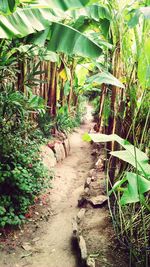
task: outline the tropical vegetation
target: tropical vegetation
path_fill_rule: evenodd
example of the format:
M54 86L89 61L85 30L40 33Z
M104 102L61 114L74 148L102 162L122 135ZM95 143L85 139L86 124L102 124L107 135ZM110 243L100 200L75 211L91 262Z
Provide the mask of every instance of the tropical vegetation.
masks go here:
M98 134L85 135L84 139L105 143L107 161L107 177L110 213L118 238L130 252L129 266L149 266L149 240L150 217L149 195L150 185L149 148L150 110L149 106L150 94L150 0L144 0L96 0L76 0L72 1L60 0L6 0L0 2L0 149L1 153L0 158L0 227L20 224L24 219L28 208L43 188L49 186L49 181L51 177L44 168L39 155L39 145L59 130L66 134L81 123L82 115L85 111L84 104L87 97L93 104Z

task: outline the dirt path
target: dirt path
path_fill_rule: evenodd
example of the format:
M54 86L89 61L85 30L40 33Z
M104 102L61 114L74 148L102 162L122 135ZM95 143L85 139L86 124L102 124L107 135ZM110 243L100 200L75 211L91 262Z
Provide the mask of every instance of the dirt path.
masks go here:
M71 152L69 157L61 164L57 165L55 170L56 176L54 183L54 187L51 194L51 205L55 213L56 214L51 222L50 222L45 235L42 236L42 239L39 243L40 248L42 248L42 253L33 256L32 261L33 263L29 266L35 267L39 266L44 267L77 267L76 259L74 255L71 251L72 221L73 216L75 216L77 212L77 202L80 194L83 190L83 188L85 177L88 171L91 167L92 161L90 154L90 145L82 142L81 136L87 129L89 125L85 125L79 130L71 136Z
M24 266L31 267L79 267L76 257L72 248L71 240L72 232L72 218L78 213L77 202L80 194L83 190L84 182L88 172L92 168L93 160L91 154L91 145L82 141L82 134L90 129L91 111L90 106L86 118L86 123L79 129L71 135L70 141L71 147L70 155L65 159L63 163L57 165L55 169L56 176L54 181L52 182L53 188L50 192L50 200L51 206L54 216L50 217L48 222L43 223L34 235L38 237L33 247L32 254L27 252L26 253L24 258L22 249L15 248L14 250L7 252L3 251L0 258L0 267L20 267ZM26 236L25 241L31 242L34 236L30 232L28 239Z

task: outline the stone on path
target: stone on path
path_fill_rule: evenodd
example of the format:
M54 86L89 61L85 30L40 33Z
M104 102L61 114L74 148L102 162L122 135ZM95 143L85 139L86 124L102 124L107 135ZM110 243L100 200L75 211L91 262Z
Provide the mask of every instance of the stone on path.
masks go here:
M23 242L22 247L25 251L32 251L32 248L30 244L28 243L24 243Z
M77 222L79 223L83 220L85 213L85 209L82 208L82 210L81 208L77 215Z
M65 139L63 142L65 152L66 156L66 158L69 154L70 150L70 146L69 139Z
M81 254L81 256L82 260L86 260L87 258L87 252L86 243L82 235L80 235L79 238L79 246Z
M44 145L42 145L40 149L41 151L41 155L43 162L44 165L47 166L48 169L51 170L51 168L55 166L56 164L56 158L53 151L48 146Z
M57 162L60 162L64 160L65 156L65 152L64 147L62 143L55 143L54 149L56 157Z
M86 263L87 267L95 267L95 260L89 256Z
M76 218L73 218L72 223L73 235L74 237L78 237L78 227L77 223Z
M108 197L104 195L99 195L95 197L90 197L92 198L88 199L89 204L90 203L95 207L97 207L105 203L108 199Z
M89 189L91 182L91 177L87 177L85 183L84 188L88 187Z

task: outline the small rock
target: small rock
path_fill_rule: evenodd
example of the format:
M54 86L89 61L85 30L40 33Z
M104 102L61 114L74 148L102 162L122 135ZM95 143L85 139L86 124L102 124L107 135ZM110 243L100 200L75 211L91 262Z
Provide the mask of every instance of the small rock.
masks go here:
M82 210L81 208L77 215L77 222L79 223L83 220L85 213L85 209L82 208Z
M55 143L55 145L54 149L56 154L56 158L57 162L61 162L65 157L65 152L63 144L59 142L60 143Z
M87 267L95 267L95 260L93 258L89 257L88 258L86 263Z
M93 149L93 150L91 154L93 156L97 156L98 152L98 150L97 149Z
M91 181L91 177L87 177L86 181L85 182L84 188L89 187L90 187Z
M85 196L83 195L84 196L80 196L80 198L78 200L78 207L82 207L86 202L87 204L87 200Z
M32 252L27 253L29 254L25 254L21 256L21 258L25 258L31 256L32 256ZM24 264L23 266L25 266Z
M59 146L60 146L61 156L61 157L62 162L65 158L66 157L64 147L62 143L60 143Z
M23 242L22 247L25 251L32 251L32 247L31 247L30 243L24 243Z
M78 236L78 227L77 223L76 218L73 218L72 222L73 236L76 237Z
M91 169L88 173L89 177L92 177L96 172L96 170L95 169Z
M65 151L66 157L69 155L70 150L70 146L69 139L65 139L63 143Z
M36 237L31 241L35 243L39 241L41 239L38 237Z
M51 253L55 253L56 251L56 249L53 249L52 248Z
M108 199L108 197L104 195L98 195L100 196L92 197L88 200L89 202L90 203L95 207L99 206L105 203Z
M91 182L92 182L96 181L96 177L94 176L91 177Z
M89 192L90 190L87 186L84 190L85 195L89 196L91 194Z
M35 227L36 229L40 228L40 225L39 224L35 222Z
M87 258L87 252L86 243L82 235L80 235L79 238L79 246L81 254L81 256L82 260L86 260Z
M51 168L55 166L56 164L56 158L53 151L52 150L49 146L43 145L42 145L40 149L41 150L41 154L43 161L44 165L47 166L48 169L51 170Z
M102 170L103 170L104 166L103 161L101 158L99 158L96 163L95 165L97 169Z

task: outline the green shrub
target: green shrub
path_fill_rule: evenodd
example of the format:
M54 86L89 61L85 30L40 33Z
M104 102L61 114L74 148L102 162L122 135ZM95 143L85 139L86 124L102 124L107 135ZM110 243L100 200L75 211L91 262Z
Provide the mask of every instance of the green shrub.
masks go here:
M39 97L30 94L28 97L8 86L4 86L0 92L0 227L3 227L7 225L16 225L20 224L29 208L34 202L35 196L39 194L46 186L49 186L50 177L44 167L39 155L39 145L41 141L41 135L35 136L35 123L30 121L30 112L33 110L39 112L44 112L43 100Z
M0 147L2 152L1 156L0 171L0 227L3 227L7 225L16 225L20 224L25 214L28 210L29 206L34 203L35 196L39 194L42 190L48 186L51 178L47 171L44 167L39 154L39 147L35 141L32 141L28 138L23 140L20 135L12 136L10 133L1 143Z
M45 112L47 113L43 113L39 114L38 119L38 126L43 136L47 138L48 136L49 138L52 130L53 130L56 123L52 117L51 117L49 112Z
M56 120L57 124L56 122L56 126L59 132L60 131L61 131L66 133L71 132L74 128L79 126L80 123L79 122L77 119L77 113L73 108L69 113L68 108L68 107L66 104L65 106L58 109L57 114Z
M99 117L100 103L100 97L99 96L97 97L94 99L93 99L92 103L94 110L93 111L93 115L96 121Z

